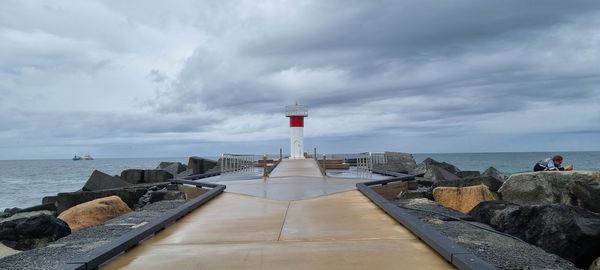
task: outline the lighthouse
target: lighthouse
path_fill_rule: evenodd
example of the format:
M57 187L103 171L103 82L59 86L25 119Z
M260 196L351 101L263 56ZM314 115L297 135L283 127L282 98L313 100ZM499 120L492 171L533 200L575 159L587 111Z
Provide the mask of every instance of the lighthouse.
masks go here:
M296 103L295 105L286 106L286 117L290 118L291 137L290 144L291 148L290 155L290 159L304 159L303 129L304 125L304 118L308 116L307 107Z

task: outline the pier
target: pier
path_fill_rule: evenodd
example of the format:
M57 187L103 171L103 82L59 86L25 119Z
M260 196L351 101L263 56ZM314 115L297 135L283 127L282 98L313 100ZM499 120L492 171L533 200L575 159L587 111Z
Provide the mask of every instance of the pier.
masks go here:
M355 188L357 183L369 181L369 179L348 179L323 176L316 161L312 159L283 159L267 179L223 181L227 186L224 192L142 243L103 265L100 269L454 269L453 265L382 210Z

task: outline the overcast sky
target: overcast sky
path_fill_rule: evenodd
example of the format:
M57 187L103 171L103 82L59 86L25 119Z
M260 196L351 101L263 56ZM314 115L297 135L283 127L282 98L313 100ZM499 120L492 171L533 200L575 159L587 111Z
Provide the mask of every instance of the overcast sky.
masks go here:
M310 106L305 124L306 148L318 147L323 153L391 150L422 153L461 152L600 150L600 1L566 1L562 0L446 1L346 1L194 1L55 1L7 0L0 9L0 159L63 158L89 153L97 157L162 157L219 154L225 152L277 153L280 147L289 153L289 129L283 106L297 102Z

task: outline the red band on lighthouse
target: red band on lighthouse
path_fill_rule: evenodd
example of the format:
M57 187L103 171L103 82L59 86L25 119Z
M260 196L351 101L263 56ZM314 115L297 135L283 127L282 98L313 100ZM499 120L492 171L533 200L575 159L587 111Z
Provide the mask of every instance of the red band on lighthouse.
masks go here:
M303 122L304 117L302 116L290 116L290 127L303 127L304 125L304 120Z

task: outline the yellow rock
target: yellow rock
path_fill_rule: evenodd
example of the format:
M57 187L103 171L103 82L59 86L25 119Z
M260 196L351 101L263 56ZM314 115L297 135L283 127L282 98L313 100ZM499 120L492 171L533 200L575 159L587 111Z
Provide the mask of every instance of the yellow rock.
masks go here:
M58 217L67 223L73 232L89 227L100 224L110 219L114 218L131 211L131 209L117 196L109 196L77 205L61 213Z
M451 187L438 187L433 190L433 196L436 202L446 207L454 209L466 214L467 213L478 204L483 201L497 200L497 196L489 190L487 186L483 185L477 185L479 186L461 187L463 188Z

